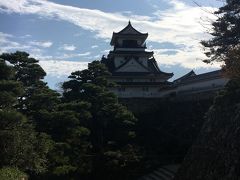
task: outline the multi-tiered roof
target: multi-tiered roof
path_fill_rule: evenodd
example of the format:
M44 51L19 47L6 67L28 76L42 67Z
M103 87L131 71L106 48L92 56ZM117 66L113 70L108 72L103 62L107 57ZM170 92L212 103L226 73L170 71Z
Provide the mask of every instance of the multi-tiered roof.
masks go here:
M155 59L153 56L153 51L146 51L146 40L148 36L148 33L142 33L138 31L132 26L130 20L128 24L124 29L116 33L114 31L112 37L110 45L114 47L112 51L110 51L107 57L102 59L102 62L105 63L109 70L112 74L112 76L151 76L156 76L161 77L166 80L172 77L174 73L168 73L162 72L159 68Z

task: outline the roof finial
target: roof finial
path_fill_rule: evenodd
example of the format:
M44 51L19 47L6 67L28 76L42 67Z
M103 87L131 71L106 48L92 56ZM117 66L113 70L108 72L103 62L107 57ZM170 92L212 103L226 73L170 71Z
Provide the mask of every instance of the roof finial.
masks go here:
M130 18L128 24L131 25L131 23Z

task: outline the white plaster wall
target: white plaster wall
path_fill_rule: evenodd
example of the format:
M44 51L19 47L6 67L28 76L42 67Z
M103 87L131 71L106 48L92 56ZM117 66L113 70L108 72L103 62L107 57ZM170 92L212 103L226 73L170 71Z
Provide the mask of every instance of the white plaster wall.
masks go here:
M221 89L225 86L228 81L228 79L222 78L217 78L219 79L214 79L206 81L198 82L190 84L181 85L173 89L162 91L160 90L161 86L148 86L148 91L143 91L143 86L133 86L125 87L125 91L119 91L118 88L114 88L110 89L111 91L121 98L126 98L141 97L146 98L163 97L168 96L173 93L176 93L176 95L187 94L201 93L202 92L212 91L216 90Z
M123 98L142 97L149 98L158 97L162 97L167 95L173 91L159 91L160 88L158 87L148 87L148 91L144 91L143 88L143 87L138 86L140 87L125 87L125 91L119 91L118 88L113 88L110 90L118 96L118 97Z
M125 57L115 57L114 60L115 67L117 68L121 65L126 61L124 58Z
M132 82L165 82L166 80L165 78L157 77L149 77L149 76L145 78L126 77L118 78L112 78L111 81L116 82L129 82L129 79L132 79Z
M148 58L146 57L139 57L139 61L146 67L148 67L147 60L148 62Z
M222 87L226 84L228 80L224 78L217 78L219 79L214 79L207 81L198 82L190 84L182 85L178 86L176 90L177 93L187 93L197 91L206 91L210 89L217 89Z

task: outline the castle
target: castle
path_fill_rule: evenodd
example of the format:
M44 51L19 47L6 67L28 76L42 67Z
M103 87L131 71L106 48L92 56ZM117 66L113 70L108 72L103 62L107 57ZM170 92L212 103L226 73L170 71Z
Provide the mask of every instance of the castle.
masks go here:
M128 25L118 33L113 32L112 38L110 44L114 48L109 53L107 57L102 58L101 62L105 64L112 75L109 78L110 81L114 82L118 85L110 89L113 92L120 98L154 98L177 97L197 97L208 98L211 94L224 87L228 80L229 79L224 78L220 70L202 74L196 75L194 71L192 71L172 82L167 81L175 74L161 71L153 55L154 51L147 51L146 42L149 33L142 33L133 28L129 20Z

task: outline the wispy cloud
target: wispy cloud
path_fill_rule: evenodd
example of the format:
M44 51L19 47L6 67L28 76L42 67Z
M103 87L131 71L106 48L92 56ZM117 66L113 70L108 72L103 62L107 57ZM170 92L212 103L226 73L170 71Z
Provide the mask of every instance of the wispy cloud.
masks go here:
M105 55L109 53L110 49L105 49L107 50L103 50L100 52L104 54L102 55Z
M0 43L5 43L9 41L8 38L13 37L13 35L1 32L0 33Z
M95 10L59 4L44 0L9 0L7 1L0 1L0 11L10 13L31 14L35 14L46 18L63 20L74 24L86 30L92 31L96 33L96 37L109 40L112 34L112 31L118 31L125 26L128 19L132 19L133 25L142 32L148 31L149 35L149 40L155 42L169 42L178 45L183 44L184 48L179 50L176 54L169 56L165 54L161 54L159 49L155 51L156 58L160 64L165 64L174 65L178 64L184 67L195 68L206 67L206 64L196 59L203 59L204 57L200 50L199 41L208 36L204 32L206 29L200 24L200 17L203 18L214 19L213 15L202 10L202 8L212 12L215 9L208 7L202 7L190 6L179 0L172 0L166 1L170 6L170 8L163 10L156 10L152 16L142 16L136 15L131 12L127 14L123 12L113 13L109 13L94 9Z
M78 62L59 60L49 60L47 61L40 61L39 63L48 74L48 75L61 76L67 76L71 74L71 72L79 70L82 70L87 68L88 62Z
M93 49L98 47L98 45L92 45L91 48Z
M13 35L4 33L2 32L0 32L0 53L2 53L14 50L24 50L30 48L30 46L28 45L24 45L17 42L11 39L11 38L15 37Z
M32 35L28 34L18 37L24 39L32 37Z
M67 44L65 44L59 49L63 49L67 51L74 51L76 48L76 46Z
M92 53L90 52L87 52L83 53L77 53L67 54L63 54L63 56L56 57L56 58L61 59L65 59L69 58L80 57L88 56Z
M33 41L29 43L25 44L19 43L12 40L14 37L13 35L0 32L0 54L6 52L13 52L17 50L23 50L29 52L32 58L33 57L39 60L39 64L43 67L43 69L47 72L48 76L54 76L57 78L59 77L61 79L58 79L60 81L68 76L72 72L77 70L81 70L87 68L88 62L67 61L66 59L73 58L82 57L86 57L92 54L90 52L78 53L73 54L75 53L68 54L66 53L58 56L46 55L45 55L44 51L46 47L48 47L53 43L49 43L44 41Z
M50 41L30 41L29 44L32 45L41 47L46 48L50 47L54 44Z

